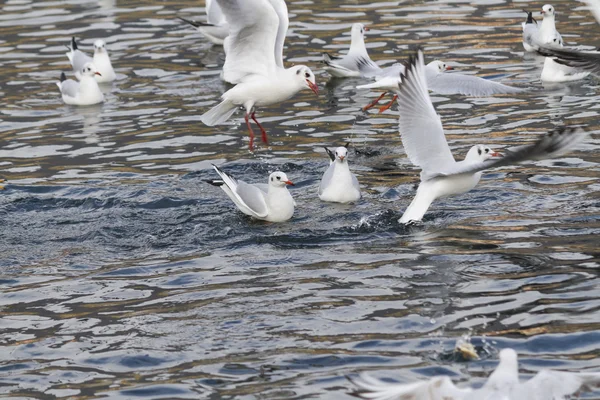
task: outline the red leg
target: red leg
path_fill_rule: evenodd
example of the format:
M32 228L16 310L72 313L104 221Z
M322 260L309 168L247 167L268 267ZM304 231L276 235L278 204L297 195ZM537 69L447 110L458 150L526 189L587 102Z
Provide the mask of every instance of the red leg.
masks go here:
M249 137L250 139L249 144L249 148L252 152L253 149L253 145L254 139L255 136L250 123L249 120L249 114L247 113L246 112L245 119L249 132Z
M389 103L384 106L383 106L379 109L379 113L381 113L388 109L393 105L394 101L396 101L398 96L396 95L394 95L392 99Z
M363 107L363 111L366 111L374 106L385 96L387 92L384 92L376 99L372 102L367 105L368 106Z
M251 117L256 124L257 124L261 131L262 137L262 141L267 144L268 144L267 134L265 130L261 124L258 121L255 116L255 112L252 112Z

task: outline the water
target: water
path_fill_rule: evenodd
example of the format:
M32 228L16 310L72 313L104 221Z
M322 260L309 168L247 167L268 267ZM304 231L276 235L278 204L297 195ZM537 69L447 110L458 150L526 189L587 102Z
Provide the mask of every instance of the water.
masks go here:
M322 96L306 91L278 107L259 110L258 116L270 134L271 146L250 154L240 113L231 125L209 128L198 119L227 87L218 79L223 53L174 17L204 15L198 2L96 2L15 0L4 2L0 16L0 176L9 181L0 195L0 303L0 397L28 399L79 398L234 398L238 399L349 398L353 386L343 377L361 371L405 382L441 373L451 374L457 381L482 380L496 364L497 350L511 346L520 353L523 378L545 367L573 370L599 370L600 314L598 283L600 217L598 136L593 135L580 150L559 159L487 172L478 187L467 195L435 202L421 226L405 227L396 222L412 198L419 174L406 159L398 134L395 108L381 115L359 111L377 94L354 89L363 79L329 81L319 62L323 48L332 54L348 47L350 23L362 22L371 27L367 40L372 57L386 65L408 56L408 47L421 43L428 59L442 58L461 70L499 78L503 83L532 88L528 93L480 99L433 95L454 152L463 156L471 145L484 142L495 148L522 144L559 124L581 124L597 130L600 88L596 80L545 87L539 82L542 58L521 52L520 29L524 8L540 9L543 3L507 3L501 0L448 3L288 2L291 18L286 50L287 64L307 63L316 73ZM299 206L288 224L257 223L236 212L222 191L203 182L215 178L211 162L249 181L263 181L269 172L280 168L298 185L291 190ZM82 108L63 105L54 83L62 71L70 72L64 47L74 34L87 52L96 38L105 38L119 78L107 91L105 104ZM327 162L322 146L336 146L352 141L351 164L362 185L364 197L357 206L320 204L315 193ZM598 46L600 41L599 27L578 2L553 2L559 13L559 26L567 42ZM482 356L481 361L461 362L450 356L455 340L467 334Z

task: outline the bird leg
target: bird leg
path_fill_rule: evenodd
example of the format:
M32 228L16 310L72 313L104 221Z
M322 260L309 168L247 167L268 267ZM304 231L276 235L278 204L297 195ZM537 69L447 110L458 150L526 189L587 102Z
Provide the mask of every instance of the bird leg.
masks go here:
M383 106L379 109L379 113L381 113L390 108L396 100L399 97L396 95L394 95L391 101L387 104Z
M366 111L376 105L387 93L388 92L384 92L376 99L372 102L367 105L368 106L363 107L363 111Z
M261 131L262 137L262 142L268 144L267 134L264 128L263 127L258 121L255 116L255 112L253 111L251 115L251 117L256 124L257 124Z
M247 113L245 115L245 121L247 125L249 132L249 148L252 152L253 149L253 145L254 139L255 136L250 123L249 120L250 115L251 114Z

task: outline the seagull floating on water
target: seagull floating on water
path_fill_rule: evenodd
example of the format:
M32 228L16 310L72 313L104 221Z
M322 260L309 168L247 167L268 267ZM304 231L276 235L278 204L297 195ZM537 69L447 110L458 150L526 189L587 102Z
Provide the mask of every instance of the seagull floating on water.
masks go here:
M309 89L318 95L318 90L313 72L307 66L299 65L286 69L276 64L275 54L278 48L283 48L283 40L286 34L281 35L281 30L284 25L287 31L287 23L280 23L284 11L287 22L287 9L283 0L219 0L218 2L230 25L230 33L225 42L226 59L223 69L224 80L238 84L221 96L222 102L202 115L201 121L209 126L221 124L227 121L240 105L246 109L245 119L250 137L249 148L253 149L254 134L249 119L253 120L261 130L263 142L267 143L267 133L255 117L255 108L277 104L290 98L303 89ZM278 4L279 8L272 5Z
M411 162L422 169L421 182L413 200L400 219L401 224L413 221L420 221L434 200L443 197L465 193L474 188L480 180L483 170L517 163L529 160L545 159L563 154L585 138L586 132L580 128L558 128L540 137L535 143L524 146L503 156L486 145L476 145L471 148L463 161L455 161L446 140L440 117L436 113L428 93L426 74L423 52L419 49L416 54L409 59L406 75L402 75L402 84L398 93L399 127L403 145L407 155Z
M75 75L78 80L81 80L83 67L88 63L93 63L96 69L99 73L95 79L100 83L112 82L116 79L116 75L112 66L104 41L100 39L94 42L94 53L93 58L79 50L75 39L73 36L71 40L70 52L66 53L73 68Z
M60 82L56 83L60 90L63 100L66 104L83 106L96 104L104 101L104 97L94 76L100 76L100 74L93 63L87 62L89 63L84 64L80 72L80 82L71 79L67 79L64 73L61 73Z
M476 400L565 400L576 394L581 390L600 386L600 372L577 373L547 370L541 370L532 378L524 382L519 381L518 358L516 351L507 347L499 352L499 364L482 387L475 389L469 387L465 388L460 388L455 385L448 376L438 376L425 381L403 384L384 382L364 374L355 379L348 378L360 389L356 394L361 398L375 400Z
M206 6L207 22L199 22L179 17L178 18L183 21L194 27L213 44L218 45L223 45L225 39L229 33L229 25L220 7L215 0L206 0Z
M285 173L278 171L270 174L268 184L249 184L243 181L239 181L214 165L212 165L221 178L220 180L209 180L207 182L215 186L219 186L229 197L233 201L237 208L245 214L260 220L272 222L283 222L288 220L292 217L294 212L295 202L287 189L287 185L294 185L288 178Z
M324 147L331 160L328 168L322 178L319 189L319 197L322 201L331 202L346 203L358 201L361 197L359 184L355 175L350 171L348 163L348 153L347 149L350 143L345 144L347 145L336 148L334 153L326 147Z
M341 57L333 57L326 53L323 54L323 61L327 67L323 68L334 77L354 77L363 76L369 71L376 71L380 69L370 58L367 52L364 41L364 34L370 29L361 23L354 23L351 29L351 41L350 48L347 54Z

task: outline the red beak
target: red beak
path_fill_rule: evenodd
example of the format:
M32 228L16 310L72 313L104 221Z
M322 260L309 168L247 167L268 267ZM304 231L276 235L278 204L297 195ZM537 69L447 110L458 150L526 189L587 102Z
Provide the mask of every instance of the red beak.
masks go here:
M95 75L102 76L99 72L95 72Z
M545 11L543 10L539 13L544 14L545 14Z
M454 68L450 66L448 66L447 65L446 70L453 70Z
M339 157L342 162L345 158L344 156L343 156L341 156Z
M295 185L292 181L289 180L284 182L285 183L288 185L295 186Z
M307 83L310 89L318 96L319 92L318 86L314 83L308 80L306 80Z
M489 154L493 157L502 157L502 154L498 152L493 152Z
M364 26L364 31L369 31L370 29L368 27Z

